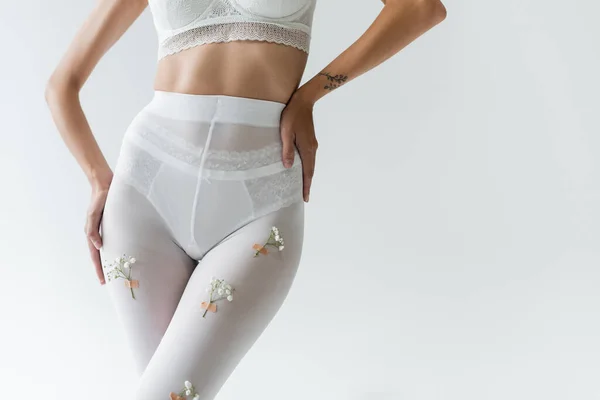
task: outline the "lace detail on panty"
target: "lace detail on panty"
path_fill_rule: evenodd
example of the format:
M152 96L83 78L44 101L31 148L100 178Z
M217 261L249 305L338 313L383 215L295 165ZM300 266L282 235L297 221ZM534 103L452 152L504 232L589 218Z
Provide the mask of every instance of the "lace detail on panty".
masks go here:
M286 169L281 172L267 176L244 181L253 205L255 216L263 215L276 210L280 208L288 206L297 201L303 201L302 188L303 190L302 177L302 166L299 164L291 168Z
M171 156L186 163L199 166L201 157L202 148L197 146L175 135L169 133L166 129L155 123L145 119L142 123L133 125L128 134L137 136L147 141Z
M245 186L251 201L254 216L263 215L302 200L302 163L297 163L294 167L275 172L270 172L263 176L252 178L240 178L240 183ZM169 162L157 158L140 147L126 136L123 141L119 158L115 171L116 175L145 195L149 196L154 181L164 162ZM215 170L236 172L242 170L250 171L255 168L280 162L281 158L281 145L273 144L262 149L242 152L238 151L210 151L205 167ZM174 143L172 138L167 139L153 134L146 135L142 133L140 137L149 139L153 146L161 146L160 150L164 152L168 151L170 156L199 162L199 157L187 153L177 146L168 146ZM137 129L136 133L145 132ZM184 141L178 144L184 146Z
M121 148L119 157L114 174L124 181L137 189L141 193L148 197L153 182L159 172L162 163L136 146L125 141L123 141Z
M282 162L282 144L278 142L273 142L259 149L241 151L208 149L204 169L224 171L234 171L249 170L273 164ZM146 120L141 124L137 124L128 134L135 135L159 148L163 152L179 160L196 167L200 166L202 147L196 146L182 138L172 134L168 130L156 123ZM295 149L296 157L300 154Z
M278 143L273 143L261 149L245 151L223 151L209 150L207 154L207 159L205 165L208 169L227 171L242 170L247 170L269 165L274 163L281 162L282 154L282 146Z

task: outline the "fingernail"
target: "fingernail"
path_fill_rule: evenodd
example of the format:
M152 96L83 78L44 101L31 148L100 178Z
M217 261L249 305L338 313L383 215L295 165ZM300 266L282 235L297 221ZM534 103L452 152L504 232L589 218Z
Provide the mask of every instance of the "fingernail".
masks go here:
M93 241L93 244L97 250L100 250L101 248L101 246L99 242L95 241Z
M284 162L284 166L286 167L290 167L292 163L291 164L291 160L287 159Z
M101 286L102 285L105 285L105 281L100 281Z

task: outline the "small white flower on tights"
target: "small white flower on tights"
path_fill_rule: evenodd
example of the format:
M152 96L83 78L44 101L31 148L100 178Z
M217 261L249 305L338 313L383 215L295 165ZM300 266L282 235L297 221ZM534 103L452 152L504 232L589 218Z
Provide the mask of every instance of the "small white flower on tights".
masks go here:
M281 251L284 249L284 241L277 227L273 226L271 229L270 235L265 243L261 245L257 243L254 244L253 247L256 251L253 257L258 257L260 253L267 255L268 253L267 246L271 246Z
M185 380L184 385L186 388L187 389L191 389L192 387L192 383L190 381L186 381Z
M200 398L200 397L197 393L193 398L193 400L199 400Z
M234 292L234 288L223 279L217 279L213 277L211 284L207 286L207 291L209 294L209 298L205 307L205 311L203 314L203 319L205 316L209 309L210 304L221 299L225 297L230 301L234 300L232 294Z
M114 262L108 264L104 263L103 267L106 271L106 275L109 281L120 279L124 279L129 283L128 287L130 288L131 294L133 299L135 299L134 290L133 292L134 287L138 287L139 284L136 280L132 279L132 265L137 260L124 254L123 255L115 258ZM135 283L135 286L130 284Z

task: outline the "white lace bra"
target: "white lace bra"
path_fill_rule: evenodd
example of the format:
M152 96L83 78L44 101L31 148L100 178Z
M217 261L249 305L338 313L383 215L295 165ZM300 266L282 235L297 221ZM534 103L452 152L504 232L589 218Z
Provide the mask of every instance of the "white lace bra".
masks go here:
M227 42L239 40L256 40L272 42L295 47L307 53L309 52L312 22L317 0L148 0L159 42L158 59L198 45L216 42Z

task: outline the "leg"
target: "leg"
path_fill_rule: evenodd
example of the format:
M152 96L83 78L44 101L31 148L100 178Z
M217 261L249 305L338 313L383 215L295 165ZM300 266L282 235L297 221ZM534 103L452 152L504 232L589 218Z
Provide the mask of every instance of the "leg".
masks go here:
M160 344L141 378L136 396L137 400L164 400L171 392L178 393L183 389L186 380L192 383L201 400L212 400L243 357L267 326L279 309L288 293L296 274L300 259L304 232L304 202L298 202L255 220L236 231L207 253L198 265L186 287L172 320ZM224 279L234 287L234 299L230 302L225 299L216 302L217 312L207 312L205 319L201 303L208 300L206 289L213 277ZM268 255L254 256L255 251L252 247L255 243L262 244L268 239L272 225L276 226L285 242L285 248L281 251L271 248Z
M125 331L129 346L132 350L137 371L141 375L162 337L172 317L196 262L187 256L171 238L171 234L165 224L146 197L130 186L121 182L116 175L109 192L102 221L103 247L101 251L103 265L107 265L117 257L125 254L136 258L136 263L130 266L132 278L139 282L139 288L126 288L124 279L114 279L106 284L108 290ZM135 296L133 300L132 289Z

